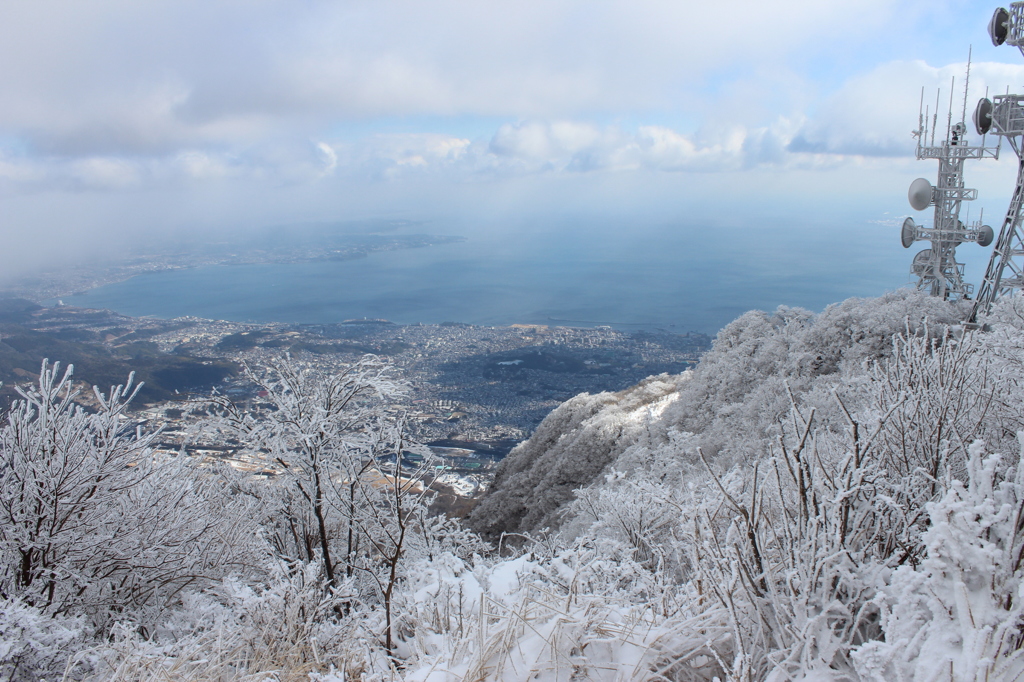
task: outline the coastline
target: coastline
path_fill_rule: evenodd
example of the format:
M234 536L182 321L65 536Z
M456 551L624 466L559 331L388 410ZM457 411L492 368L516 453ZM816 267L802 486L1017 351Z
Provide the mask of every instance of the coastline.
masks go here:
M222 254L158 253L131 256L111 263L82 265L55 269L36 275L25 275L0 284L0 299L11 298L25 299L41 305L65 297L81 295L100 287L127 281L139 275L216 266L281 264L296 264L318 262L343 262L365 258L372 253L419 248L467 241L465 236L420 234L397 237L393 235L359 235L363 237L379 237L387 240L377 244L320 245L282 256L260 249L253 249L248 252Z

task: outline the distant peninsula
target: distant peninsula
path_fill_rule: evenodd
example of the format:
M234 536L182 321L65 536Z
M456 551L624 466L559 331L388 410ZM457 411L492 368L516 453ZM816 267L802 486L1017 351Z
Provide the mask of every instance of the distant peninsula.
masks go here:
M24 298L37 303L81 293L102 286L127 280L143 273L221 265L284 264L324 261L342 261L363 258L374 252L417 248L466 241L462 236L399 232L420 226L408 221L370 221L364 222L278 226L244 234L238 233L229 234L216 241L195 239L174 243L167 242L138 247L120 257L103 262L91 262L59 267L0 282L0 297Z

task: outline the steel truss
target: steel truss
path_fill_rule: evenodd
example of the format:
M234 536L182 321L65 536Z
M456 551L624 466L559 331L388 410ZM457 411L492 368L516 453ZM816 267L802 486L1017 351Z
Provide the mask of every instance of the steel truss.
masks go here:
M970 146L965 139L966 126L962 121L948 128L945 140L936 146L934 126L928 131L926 114L915 133L918 138L916 155L919 160L935 159L939 162L937 184L931 188L930 204L934 206L933 228L914 225L912 241L930 241L932 247L916 254L911 266L911 274L917 278L917 288L946 300L968 299L973 292L973 285L963 282L964 266L956 261L956 247L965 241L983 242L986 228L979 222L967 225L960 221L962 202L977 200L978 190L964 187L963 165L969 159L998 158L999 148L985 146L983 137L981 146ZM928 144L929 132L932 138Z

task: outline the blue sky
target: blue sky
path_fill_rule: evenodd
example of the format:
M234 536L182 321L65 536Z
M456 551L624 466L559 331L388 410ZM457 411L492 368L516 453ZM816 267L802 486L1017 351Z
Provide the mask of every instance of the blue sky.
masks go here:
M828 210L896 222L907 210L905 191L913 177L934 175L933 165L912 160L920 87L928 100L955 75L960 89L968 45L975 46L970 105L985 89L1024 89L1024 58L1012 48L991 46L985 28L995 4L885 0L733 2L725 9L708 2L649 0L390 1L86 0L74 3L39 0L0 5L0 235L0 274L17 274L38 266L117 252L124 244L179 232L390 216L486 225L506 215L644 214L664 221L725 211L752 217L764 212ZM1015 170L1006 157L971 170L968 178L996 214L1004 210Z

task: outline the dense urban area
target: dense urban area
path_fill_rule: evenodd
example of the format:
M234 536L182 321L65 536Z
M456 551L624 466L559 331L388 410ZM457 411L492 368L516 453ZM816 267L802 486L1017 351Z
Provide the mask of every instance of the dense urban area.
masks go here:
M87 387L94 384L104 388L123 382L131 370L145 384L135 402L134 427L161 431L160 449L229 462L257 474L274 475L274 465L214 431L197 429L204 416L204 400L214 391L253 410L268 409L258 389L240 368L265 366L288 355L326 369L337 369L369 353L393 365L395 376L409 385L408 393L389 409L404 415L411 439L431 445L446 469L440 481L465 497L485 491L493 465L526 437L552 409L575 394L622 390L650 375L685 371L710 345L709 337L700 333L625 332L608 327L587 328L535 325L484 327L457 323L397 325L384 320L354 319L333 324L248 324L190 318L167 320L128 317L111 312L61 306L45 307L23 299L0 300L0 377L5 384L0 395L6 403L15 396L14 385L34 380L43 357L75 364L75 376ZM91 391L83 391L81 400L90 401Z

